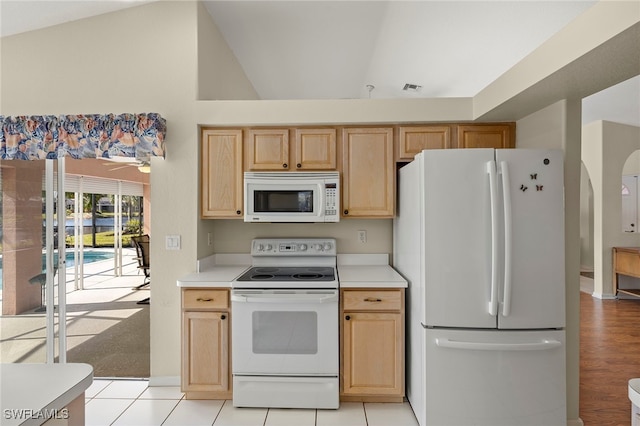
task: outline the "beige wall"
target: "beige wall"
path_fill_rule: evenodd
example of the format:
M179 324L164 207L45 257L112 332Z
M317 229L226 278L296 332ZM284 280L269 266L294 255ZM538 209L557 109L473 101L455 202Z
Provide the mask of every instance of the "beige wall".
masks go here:
M338 253L392 253L392 220L388 219L362 220L348 219L334 224L268 224L246 223L240 220L214 220L213 226L215 238L213 248L216 253L248 253L252 238L277 237L327 237L336 238ZM358 242L357 234L358 230L365 230L367 234L367 243Z
M152 158L151 195L153 202L151 257L154 278L152 287L151 322L151 373L158 383L178 378L180 361L179 338L180 333L179 292L175 283L179 277L194 270L197 257L198 221L198 127L195 119L198 69L197 53L198 3L190 1L162 1L2 39L1 85L2 91L1 113L5 115L83 113L157 112L167 119L167 159ZM242 70L227 65L218 72L206 91L212 96L234 87L240 84L243 89L250 85L237 79ZM220 40L212 40L210 55L223 63L229 62L229 50L222 51ZM164 243L165 235L182 235L182 250L166 251Z
M640 174L640 145L637 150L630 154L627 160L624 164L622 175L636 175Z
M580 253L576 249L579 245L580 234L579 221L580 211L579 206L580 190L581 104L580 100L564 100L553 104L522 119L517 122L517 148L536 148L559 149L564 151L565 229L565 280L567 352L566 357L567 391L567 419L577 421L579 413L578 403L579 399L579 332L580 328L579 317L579 277Z
M593 238L594 296L602 298L614 298L612 279L612 247L619 246L640 246L640 234L623 232L621 222L621 179L623 168L632 154L640 149L640 128L632 126L604 121L598 121L585 126L584 130L582 159L588 172L593 190ZM635 156L630 161L634 162Z
M252 85L248 80L243 70L222 36L203 4L199 2L198 7L197 34L197 44L198 64L197 68L198 100L258 99L258 95ZM222 80L226 84L220 84Z

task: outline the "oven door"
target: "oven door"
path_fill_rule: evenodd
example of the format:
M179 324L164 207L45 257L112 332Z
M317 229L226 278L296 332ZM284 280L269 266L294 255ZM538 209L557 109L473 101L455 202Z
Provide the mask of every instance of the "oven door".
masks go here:
M233 289L231 295L233 317L232 326L232 365L234 375L262 375L337 376L339 371L338 289L310 289L306 290L290 289L259 290Z

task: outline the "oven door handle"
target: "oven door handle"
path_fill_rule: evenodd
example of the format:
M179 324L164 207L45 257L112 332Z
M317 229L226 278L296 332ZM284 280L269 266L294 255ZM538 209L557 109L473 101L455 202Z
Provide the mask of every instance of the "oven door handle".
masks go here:
M310 294L312 295L304 294L293 294L289 297L282 295L273 296L269 295L259 295L253 294L251 295L231 294L231 302L250 303L274 303L287 304L312 303L324 304L325 303L338 302L338 293L333 294L324 295Z

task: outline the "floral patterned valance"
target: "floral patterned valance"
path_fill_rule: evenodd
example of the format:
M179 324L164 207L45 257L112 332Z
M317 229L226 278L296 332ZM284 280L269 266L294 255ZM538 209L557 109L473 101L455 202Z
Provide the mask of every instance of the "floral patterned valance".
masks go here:
M67 156L75 159L92 158L132 157L142 161L149 161L151 156L165 157L165 148L166 120L156 113L147 113L135 114L126 113L117 115L112 114L17 116L0 116L0 159L7 160L15 159L22 160L54 159Z

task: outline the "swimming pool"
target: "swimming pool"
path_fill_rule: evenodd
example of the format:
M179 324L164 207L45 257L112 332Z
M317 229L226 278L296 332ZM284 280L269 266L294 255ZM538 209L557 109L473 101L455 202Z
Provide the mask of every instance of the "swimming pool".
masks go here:
M84 256L84 264L86 264L104 260L112 259L114 255L113 251L85 250L83 254ZM67 268L75 266L74 251L68 252L68 250L65 254L65 259ZM2 256L0 256L0 291L2 288ZM46 254L42 253L42 257L43 273L45 266L46 258ZM54 263L57 263L58 259L58 255L57 252L54 256Z

